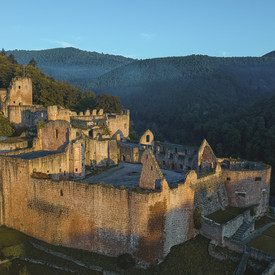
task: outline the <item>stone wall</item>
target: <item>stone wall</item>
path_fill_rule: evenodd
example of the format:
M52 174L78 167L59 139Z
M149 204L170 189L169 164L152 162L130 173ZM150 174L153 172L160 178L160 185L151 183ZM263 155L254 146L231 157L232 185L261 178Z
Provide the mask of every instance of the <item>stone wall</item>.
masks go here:
M120 114L112 114L108 115L107 120L107 125L109 129L111 132L111 136L113 136L117 134L117 133L121 134L121 138L123 135L123 137L128 138L129 136L130 116L130 111L128 110L122 110Z
M115 140L100 140L92 139L88 137L86 137L85 142L85 164L88 166L97 166L113 165L118 163L118 151L117 144Z
M215 171L205 175L198 177L196 182L193 186L195 193L195 207L198 207L203 215L205 216L218 210L228 205L227 193L224 186L222 179L222 172L220 166L218 165L215 170Z
M120 161L124 161L134 163L139 162L139 148L137 145L136 147L132 146L127 146L127 144L119 143L118 146L120 152L119 157Z
M8 90L8 100L7 105L17 105L15 106L24 105L32 105L32 82L31 78L23 78L23 77L17 79L11 83L11 85Z
M244 170L240 171L235 170L223 169L223 181L228 195L228 199L229 205L237 207L245 207L257 204L259 204L258 211L258 215L263 214L266 210L268 206L269 200L270 184L270 180L271 168L267 166L266 169L251 171Z
M141 162L143 165L141 173L139 182L139 186L142 188L151 189L159 188L160 190L160 185L163 178L164 178L162 173L153 154L153 152L149 149L147 149L143 154L141 158Z
M70 118L71 116L75 116L78 114L75 112L70 111L72 110L62 108L62 107L54 105L55 106L49 106L47 109L48 116L48 120L64 120L68 122L70 122Z
M197 166L197 148L189 146L184 146L176 144L172 144L159 142L154 142L153 151L156 157L156 159L161 169L166 169L186 173L191 170L196 170Z
M32 119L27 116L29 116L29 112L33 112L37 109L36 108L35 106L25 106L21 105L19 106L13 105L15 106L12 105L8 106L8 117L10 121L11 122L17 124L21 124L24 118L24 122L28 125L25 126L29 126L29 121Z
M40 150L48 150L52 151L64 149L64 145L67 145L69 141L69 131L70 125L67 121L61 120L58 120L54 121L50 121L46 123L44 127L38 130L38 138L41 146Z
M210 239L215 240L218 244L222 245L224 244L224 240L225 238L229 238L234 235L239 228L243 223L244 219L244 215L242 214L240 215L239 215L233 219L223 224L220 224L205 217L203 219L202 227L200 231L201 234L206 237Z
M18 149L27 148L28 146L28 141L26 140L20 140L15 142L11 141L11 142L6 141L4 142L0 142L0 151L16 150Z
M45 121L47 120L47 110L43 108L38 108L40 107L35 106L35 110L34 108L31 108L27 110L21 111L21 124L25 126L31 127L36 125L40 120Z
M28 177L29 169L29 161L18 159L0 157L1 172L0 183L0 196L2 203L1 219L5 225L52 244L83 249L112 256L116 256L123 253L131 253L136 257L149 262L165 257L173 245L183 242L193 237L193 203L194 193L188 184L179 185L178 189L142 194L127 190L122 190L76 182L35 179Z
M140 144L143 145L152 145L152 144L154 140L154 136L152 132L148 129L141 137L140 140Z
M214 240L218 243L221 244L223 240L222 239L222 225L211 220L205 217L204 216L202 226L200 230L200 233L207 238Z

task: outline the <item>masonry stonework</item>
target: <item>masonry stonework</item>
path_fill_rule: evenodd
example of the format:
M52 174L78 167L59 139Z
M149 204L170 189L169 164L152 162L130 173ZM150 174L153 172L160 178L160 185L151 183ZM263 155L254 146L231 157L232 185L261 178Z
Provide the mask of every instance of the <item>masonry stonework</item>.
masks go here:
M2 219L4 224L34 237L53 244L84 249L108 255L115 256L124 253L129 253L148 262L163 258L176 243L186 241L193 236L193 204L194 192L186 185L182 185L176 190L168 190L147 194L141 194L127 190L112 189L96 185L88 185L84 183L33 179L29 175L29 161L14 159L6 157L0 157L1 167L4 166L8 169L1 170L1 187L4 186L4 192L0 194L3 199L5 212ZM10 174L11 165L14 170L14 174Z

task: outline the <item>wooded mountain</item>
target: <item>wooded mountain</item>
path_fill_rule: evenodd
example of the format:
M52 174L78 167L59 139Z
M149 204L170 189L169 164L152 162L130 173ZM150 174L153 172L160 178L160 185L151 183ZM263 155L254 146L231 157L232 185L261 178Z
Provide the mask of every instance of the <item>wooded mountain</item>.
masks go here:
M118 67L125 65L134 61L133 59L116 55L102 54L95 52L90 52L81 50L71 47L67 48L60 48L44 50L32 50L28 51L24 50L19 50L7 51L7 55L12 54L19 63L26 66L33 57L37 63L37 67L42 71L60 81L64 80L70 82L71 84L75 84L81 81L94 78L106 73Z

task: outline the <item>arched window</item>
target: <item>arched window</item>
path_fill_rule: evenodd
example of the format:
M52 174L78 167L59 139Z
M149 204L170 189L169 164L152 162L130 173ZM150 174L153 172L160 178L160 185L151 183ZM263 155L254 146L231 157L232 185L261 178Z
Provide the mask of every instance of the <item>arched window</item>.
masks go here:
M56 128L55 133L56 140L58 137L58 130Z
M150 135L146 135L146 142L150 142Z

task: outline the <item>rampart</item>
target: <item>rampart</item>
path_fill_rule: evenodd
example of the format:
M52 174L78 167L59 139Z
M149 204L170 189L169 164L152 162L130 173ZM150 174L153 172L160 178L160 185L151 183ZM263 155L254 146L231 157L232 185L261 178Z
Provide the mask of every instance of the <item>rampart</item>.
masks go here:
M179 185L176 189L151 192L144 194L128 190L109 188L98 185L90 185L80 182L60 181L36 179L30 177L31 169L30 160L6 157L0 157L1 170L0 175L0 223L52 244L84 249L108 255L115 256L124 253L131 253L136 257L149 262L165 257L173 245L183 242L193 237L193 213L194 193L187 183Z

